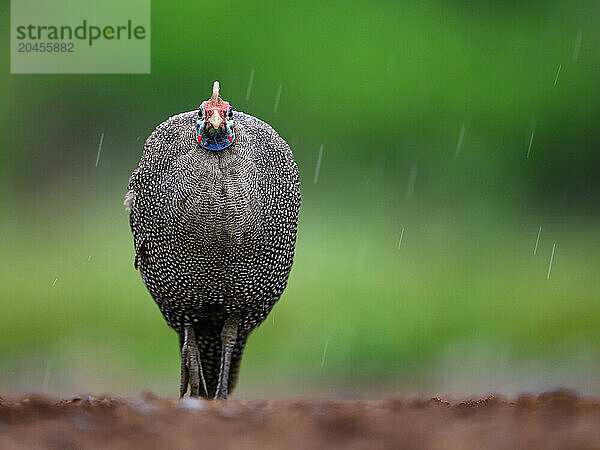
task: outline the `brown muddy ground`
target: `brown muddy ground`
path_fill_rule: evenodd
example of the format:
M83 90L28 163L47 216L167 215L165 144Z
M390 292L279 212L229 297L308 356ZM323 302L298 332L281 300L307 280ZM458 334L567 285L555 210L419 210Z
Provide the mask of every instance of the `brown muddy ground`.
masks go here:
M514 401L492 396L481 399L451 402L440 398L424 399L396 396L376 401L309 400L207 402L193 399L180 400L158 397L148 393L137 399L127 399L104 396L84 396L63 400L33 395L17 399L0 398L0 448L40 448L73 449L78 448L282 448L288 449L337 448L491 449L522 448L600 448L600 399L578 398L573 392L561 391L534 396L523 395Z

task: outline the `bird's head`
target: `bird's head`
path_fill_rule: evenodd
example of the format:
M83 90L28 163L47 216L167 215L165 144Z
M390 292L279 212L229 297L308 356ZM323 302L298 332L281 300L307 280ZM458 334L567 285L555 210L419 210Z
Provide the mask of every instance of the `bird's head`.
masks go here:
M196 135L197 143L202 147L208 150L219 151L231 146L235 138L234 131L233 116L233 112L229 103L221 99L219 93L219 82L215 81L213 87L213 92L211 98L203 102L200 106L197 114L196 129Z

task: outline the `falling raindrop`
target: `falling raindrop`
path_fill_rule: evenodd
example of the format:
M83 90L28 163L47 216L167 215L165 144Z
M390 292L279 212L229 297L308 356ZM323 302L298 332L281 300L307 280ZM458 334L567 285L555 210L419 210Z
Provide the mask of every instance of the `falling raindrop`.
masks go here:
M398 244L398 250L400 249L402 242L404 232L404 228L402 228Z
M275 101L273 112L276 113L278 108L279 103L282 91L282 86L280 83L278 90Z
M416 179L417 174L418 170L417 164L413 164L411 167L409 176L409 180L406 194L406 198L407 200L411 200L413 196Z
M103 143L104 133L101 133L100 140L98 148L97 157L95 165L97 168L99 161Z
M329 341L329 339L326 339L323 351L321 362L321 368L324 366L325 362L326 355Z
M531 149L534 136L535 131L532 131L531 134L529 142L527 154L526 158L529 159Z
M562 64L559 64L559 65L554 82L554 86L556 86L562 69Z
M549 265L547 276L547 279L549 279L552 267L553 260L555 252L555 249L556 243L554 243L553 246L550 260Z
M317 185L321 162L322 158L323 150L323 144L321 144L319 151L319 153L316 167L313 181L315 185L316 183Z
M583 31L579 30L578 31L572 56L573 62L577 62L578 60L581 45L582 39L582 32Z
M467 124L463 123L459 135L455 151L454 158L457 158L461 149L463 142L464 136L466 129L466 125Z
M526 159L530 159L529 158L531 151L533 141L536 129L537 122L535 120L532 122L531 131L526 158Z
M248 101L250 96L253 83L255 74L255 70L254 67L251 71L249 80L246 93L246 101Z

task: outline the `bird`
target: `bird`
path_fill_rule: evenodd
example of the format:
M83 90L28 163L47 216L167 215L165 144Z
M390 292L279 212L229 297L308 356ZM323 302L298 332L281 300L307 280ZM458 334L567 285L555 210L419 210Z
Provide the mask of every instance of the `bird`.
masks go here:
M255 117L233 109L231 105L220 97L220 84L215 80L211 97L194 110L172 116L156 127L145 142L139 165L131 175L124 203L128 212L135 253L134 265L168 325L178 333L181 360L180 397L184 397L188 390L190 396L211 399L226 399L236 385L242 356L249 334L263 322L283 293L293 264L301 199L299 173L291 148L270 125Z

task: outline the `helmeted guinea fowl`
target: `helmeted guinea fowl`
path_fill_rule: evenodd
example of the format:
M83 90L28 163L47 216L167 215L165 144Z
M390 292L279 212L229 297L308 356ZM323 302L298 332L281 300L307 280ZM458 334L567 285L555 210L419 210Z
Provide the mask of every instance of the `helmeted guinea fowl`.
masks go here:
M296 239L298 212L301 200L298 172L290 147L267 123L241 112L234 112L228 103L219 97L219 83L215 81L212 96L196 110L175 115L158 126L146 141L139 166L132 174L124 204L129 211L135 250L135 265L169 325L179 334L181 354L181 397L190 389L190 395L211 398L226 398L235 386L241 358L248 336L267 316L284 291L292 264Z

